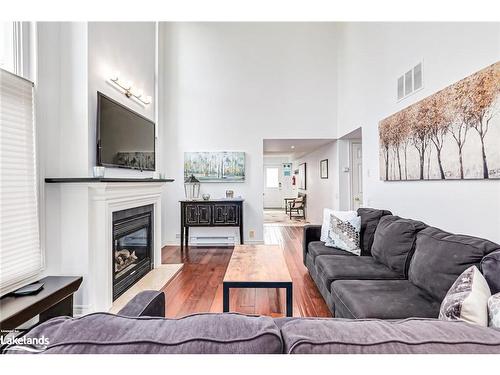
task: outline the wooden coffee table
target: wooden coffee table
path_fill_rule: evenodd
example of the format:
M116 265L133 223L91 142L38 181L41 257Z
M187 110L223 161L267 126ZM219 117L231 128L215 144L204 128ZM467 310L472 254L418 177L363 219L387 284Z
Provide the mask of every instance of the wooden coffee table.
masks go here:
M283 254L283 250L278 245L236 245L225 274L223 281L223 312L229 312L230 288L286 288L286 316L291 317L293 313L293 283Z

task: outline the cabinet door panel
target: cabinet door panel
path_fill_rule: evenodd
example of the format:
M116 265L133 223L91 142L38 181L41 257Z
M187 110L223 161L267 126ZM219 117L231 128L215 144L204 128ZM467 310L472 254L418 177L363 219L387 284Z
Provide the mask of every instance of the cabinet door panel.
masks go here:
M238 225L239 219L239 206L237 205L227 205L225 211L225 216L226 218L225 223L229 225Z
M216 224L224 224L225 222L225 207L224 205L216 204L213 207L213 223Z
M198 224L198 213L197 206L193 204L189 204L185 206L185 220L186 224L191 225Z
M201 224L211 224L211 206L207 205L203 204L205 205L199 205L198 208L198 223Z

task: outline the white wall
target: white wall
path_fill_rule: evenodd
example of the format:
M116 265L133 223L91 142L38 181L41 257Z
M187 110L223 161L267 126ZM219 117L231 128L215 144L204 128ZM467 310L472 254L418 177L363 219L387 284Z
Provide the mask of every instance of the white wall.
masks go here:
M263 138L331 138L335 135L336 107L336 28L334 24L316 23L162 23L160 29L160 125L166 129L163 136L165 172L176 180L164 195L164 243L177 243L180 223L178 200L183 198L183 152L188 151L244 151L246 155L246 181L242 183L202 183L202 191L210 193L214 197L221 197L226 189L232 189L245 199L245 240L263 240L262 186ZM249 239L250 230L255 230L255 238ZM216 228L211 228L209 233L216 233Z
M88 310L88 262L89 246L88 239L89 227L88 194L86 187L72 187L62 184L44 184L44 177L79 177L92 176L92 168L95 164L95 150L96 90L101 91L153 120L155 116L155 23L105 23L43 22L37 24L37 80L35 88L36 102L36 117L42 190L41 210L42 218L42 234L45 250L46 274L82 275L85 280L76 295L75 306L77 313ZM132 80L153 98L153 104L144 108L136 105L105 82L114 70L120 70L126 78ZM151 177L138 171L128 171L121 169L107 169L106 176L122 176Z
M363 127L364 205L390 209L396 214L421 220L446 230L485 237L500 242L500 181L443 181L383 182L379 180L378 131L378 121L423 98L461 79L500 59L500 25L484 23L351 23L342 25L339 49L338 124L340 137L359 126ZM424 60L424 89L400 102L396 102L396 78L420 60Z
M95 132L97 111L96 107L97 101L97 91L101 92L155 122L155 108L156 104L155 89L155 65L156 35L154 22L88 22L88 72L89 154L88 168L90 176L96 160L96 137ZM109 83L109 79L116 71L120 72L120 78L133 81L133 87L144 91L144 95L148 95L153 98L152 103L145 106L128 98ZM153 172L132 170L117 168L106 168L106 176L113 177L131 176L141 178L151 177ZM157 161L161 161L157 154Z
M323 209L326 208L339 209L335 194L338 187L338 182L335 171L338 170L337 153L337 142L335 141L325 145L310 153L298 159L294 160L294 169L298 167L300 163L306 163L306 190L298 190L298 193L306 193L306 215L307 221L313 224L321 224ZM329 170L328 179L320 179L320 161L328 158L328 168Z

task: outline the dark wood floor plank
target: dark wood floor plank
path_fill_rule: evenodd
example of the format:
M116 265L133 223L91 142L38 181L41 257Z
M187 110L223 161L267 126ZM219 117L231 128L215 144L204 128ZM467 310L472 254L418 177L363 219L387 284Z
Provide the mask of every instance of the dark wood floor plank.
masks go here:
M177 317L200 312L222 312L222 281L233 250L227 247L191 247L182 253L179 246L167 246L162 249L162 263L184 263L184 267L179 273L164 289L166 293L166 317ZM331 317L329 311L316 286L302 262L302 227L293 227L266 225L264 229L264 239L266 244L277 244L282 248L289 271L293 281L294 303L294 316L304 316ZM267 315L275 317L285 315L285 291L273 289L232 289L229 309L242 313Z

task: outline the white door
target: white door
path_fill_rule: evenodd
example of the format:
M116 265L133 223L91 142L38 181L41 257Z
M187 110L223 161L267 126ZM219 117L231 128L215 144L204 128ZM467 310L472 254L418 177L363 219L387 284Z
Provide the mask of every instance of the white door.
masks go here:
M264 165L264 208L282 208L283 203L282 190L282 164L274 164L272 165Z
M357 210L363 203L363 193L362 189L363 181L362 156L362 143L352 143L351 146L351 206L353 210Z

